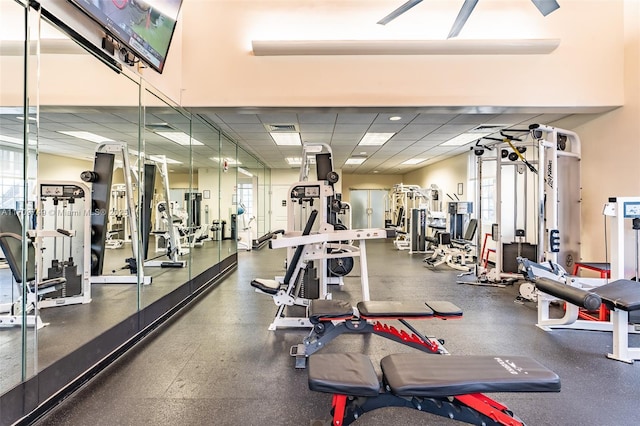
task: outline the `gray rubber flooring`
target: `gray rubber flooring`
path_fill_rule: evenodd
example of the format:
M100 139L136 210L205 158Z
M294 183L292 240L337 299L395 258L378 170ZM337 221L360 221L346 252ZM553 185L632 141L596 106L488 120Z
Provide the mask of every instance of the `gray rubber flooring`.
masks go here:
M38 425L266 425L318 426L330 417L331 395L308 391L306 370L296 370L288 353L291 346L299 343L307 332L302 330L266 330L276 309L270 297L255 293L249 282L254 277L270 278L282 274L284 250L264 250L239 253L239 266L236 272L194 305L148 338L39 421ZM611 348L611 334L604 332L558 330L545 332L535 327L536 309L534 303L516 304L518 284L502 288L455 284L456 272L443 266L434 271L425 267L421 256L395 250L390 241L370 241L367 246L372 300L449 300L465 310L461 320L429 320L412 322L426 334L444 339L450 353L464 355L525 355L536 359L562 377L561 393L504 393L490 395L507 406L528 425L638 425L638 397L640 367L607 359L605 355ZM360 352L370 355L375 364L386 354L416 350L375 336L367 335L343 335L331 342L323 352ZM452 425L456 422L405 408L385 408L365 414L354 425ZM349 275L343 287L331 286L333 297L357 302L360 298L359 277ZM639 336L631 336L631 344L640 345Z

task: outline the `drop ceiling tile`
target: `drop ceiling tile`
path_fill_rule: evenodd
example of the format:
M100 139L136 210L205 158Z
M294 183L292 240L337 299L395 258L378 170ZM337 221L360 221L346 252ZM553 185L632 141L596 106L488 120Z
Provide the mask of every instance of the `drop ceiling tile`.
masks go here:
M495 118L496 114L460 114L448 122L448 124L457 124L472 125L476 125L485 123L489 120Z
M338 124L371 124L375 119L379 115L376 113L339 113L336 122Z
M335 124L337 117L337 113L299 113L298 116L298 121L301 125L306 124Z
M446 124L457 116L457 114L440 114L424 113L420 113L412 122L412 124L435 124L439 125Z
M298 124L298 118L296 113L267 113L265 114L259 114L258 117L262 123L267 124Z
M251 114L229 113L217 113L209 117L218 117L218 120L230 125L235 124L249 124L256 123L260 124L261 122L257 114Z
M410 113L407 112L403 113L381 113L377 116L373 122L375 124L386 124L390 123L401 124L408 124L417 117L417 113ZM389 119L392 117L399 117L401 119L392 121Z

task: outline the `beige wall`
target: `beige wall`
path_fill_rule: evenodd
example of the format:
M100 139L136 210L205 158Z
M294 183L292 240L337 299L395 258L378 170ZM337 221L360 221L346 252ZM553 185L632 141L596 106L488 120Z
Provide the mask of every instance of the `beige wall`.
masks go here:
M337 0L317 1L281 0L277 1L245 0L187 1L183 5L183 17L190 27L183 35L183 103L192 106L450 106L565 106L620 105L623 101L622 76L623 52L623 2L619 0L563 0L561 9L543 18L528 1L486 0L479 2L459 39L524 38L552 38L561 40L558 50L545 55L299 56L255 57L252 52L251 40L279 40L410 39L443 40L458 11L460 2L437 0L422 3L391 24L382 26L375 23L400 3L387 0Z
M342 186L344 188L343 195L343 201L349 202L350 192L351 189L383 189L390 190L395 184L402 183L402 176L398 175L370 174L364 175L345 174L341 176Z
M463 183L463 194L459 196L461 200L465 200L474 201L466 198L471 194L468 187L468 154L465 153L437 163L410 173L403 175L402 179L404 184L411 185L417 185L423 188L427 188L435 183L443 192L444 201L448 201L447 193L452 195L457 193L458 183Z
M67 181L80 181L80 174L84 171L89 170L93 170L93 161L87 160L77 159L50 154L40 153L38 156L38 180ZM64 167L60 167L63 163Z

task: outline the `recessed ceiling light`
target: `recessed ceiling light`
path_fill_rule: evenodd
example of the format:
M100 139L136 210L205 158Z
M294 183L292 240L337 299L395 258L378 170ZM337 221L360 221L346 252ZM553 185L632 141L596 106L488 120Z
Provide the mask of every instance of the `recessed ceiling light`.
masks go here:
M358 145L365 146L378 146L382 145L388 141L395 133L366 133L359 143Z
M371 173L377 174L378 173L380 172L376 170L375 170Z
M425 158L412 158L414 159L410 159L403 162L400 164L407 165L415 165L420 163L426 160Z
M365 158L350 158L346 160L345 165L356 165L361 164L367 159Z
M276 144L280 146L301 146L301 141L300 134L296 132L270 132L270 134Z
M89 132L83 131L56 131L59 133L78 138L96 143L114 142L112 139Z
M201 146L205 144L199 141L187 134L183 132L173 131L157 131L155 133L172 141L180 145L186 146L193 145L197 145Z
M391 121L397 121L401 119L403 117L399 116L393 116L388 119Z

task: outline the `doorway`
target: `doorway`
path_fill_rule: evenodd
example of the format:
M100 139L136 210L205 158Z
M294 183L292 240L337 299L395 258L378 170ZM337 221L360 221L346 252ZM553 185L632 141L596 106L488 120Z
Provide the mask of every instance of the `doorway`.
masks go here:
M373 228L384 228L385 209L386 201L389 191L382 189L350 189L350 199L352 218L352 229Z

